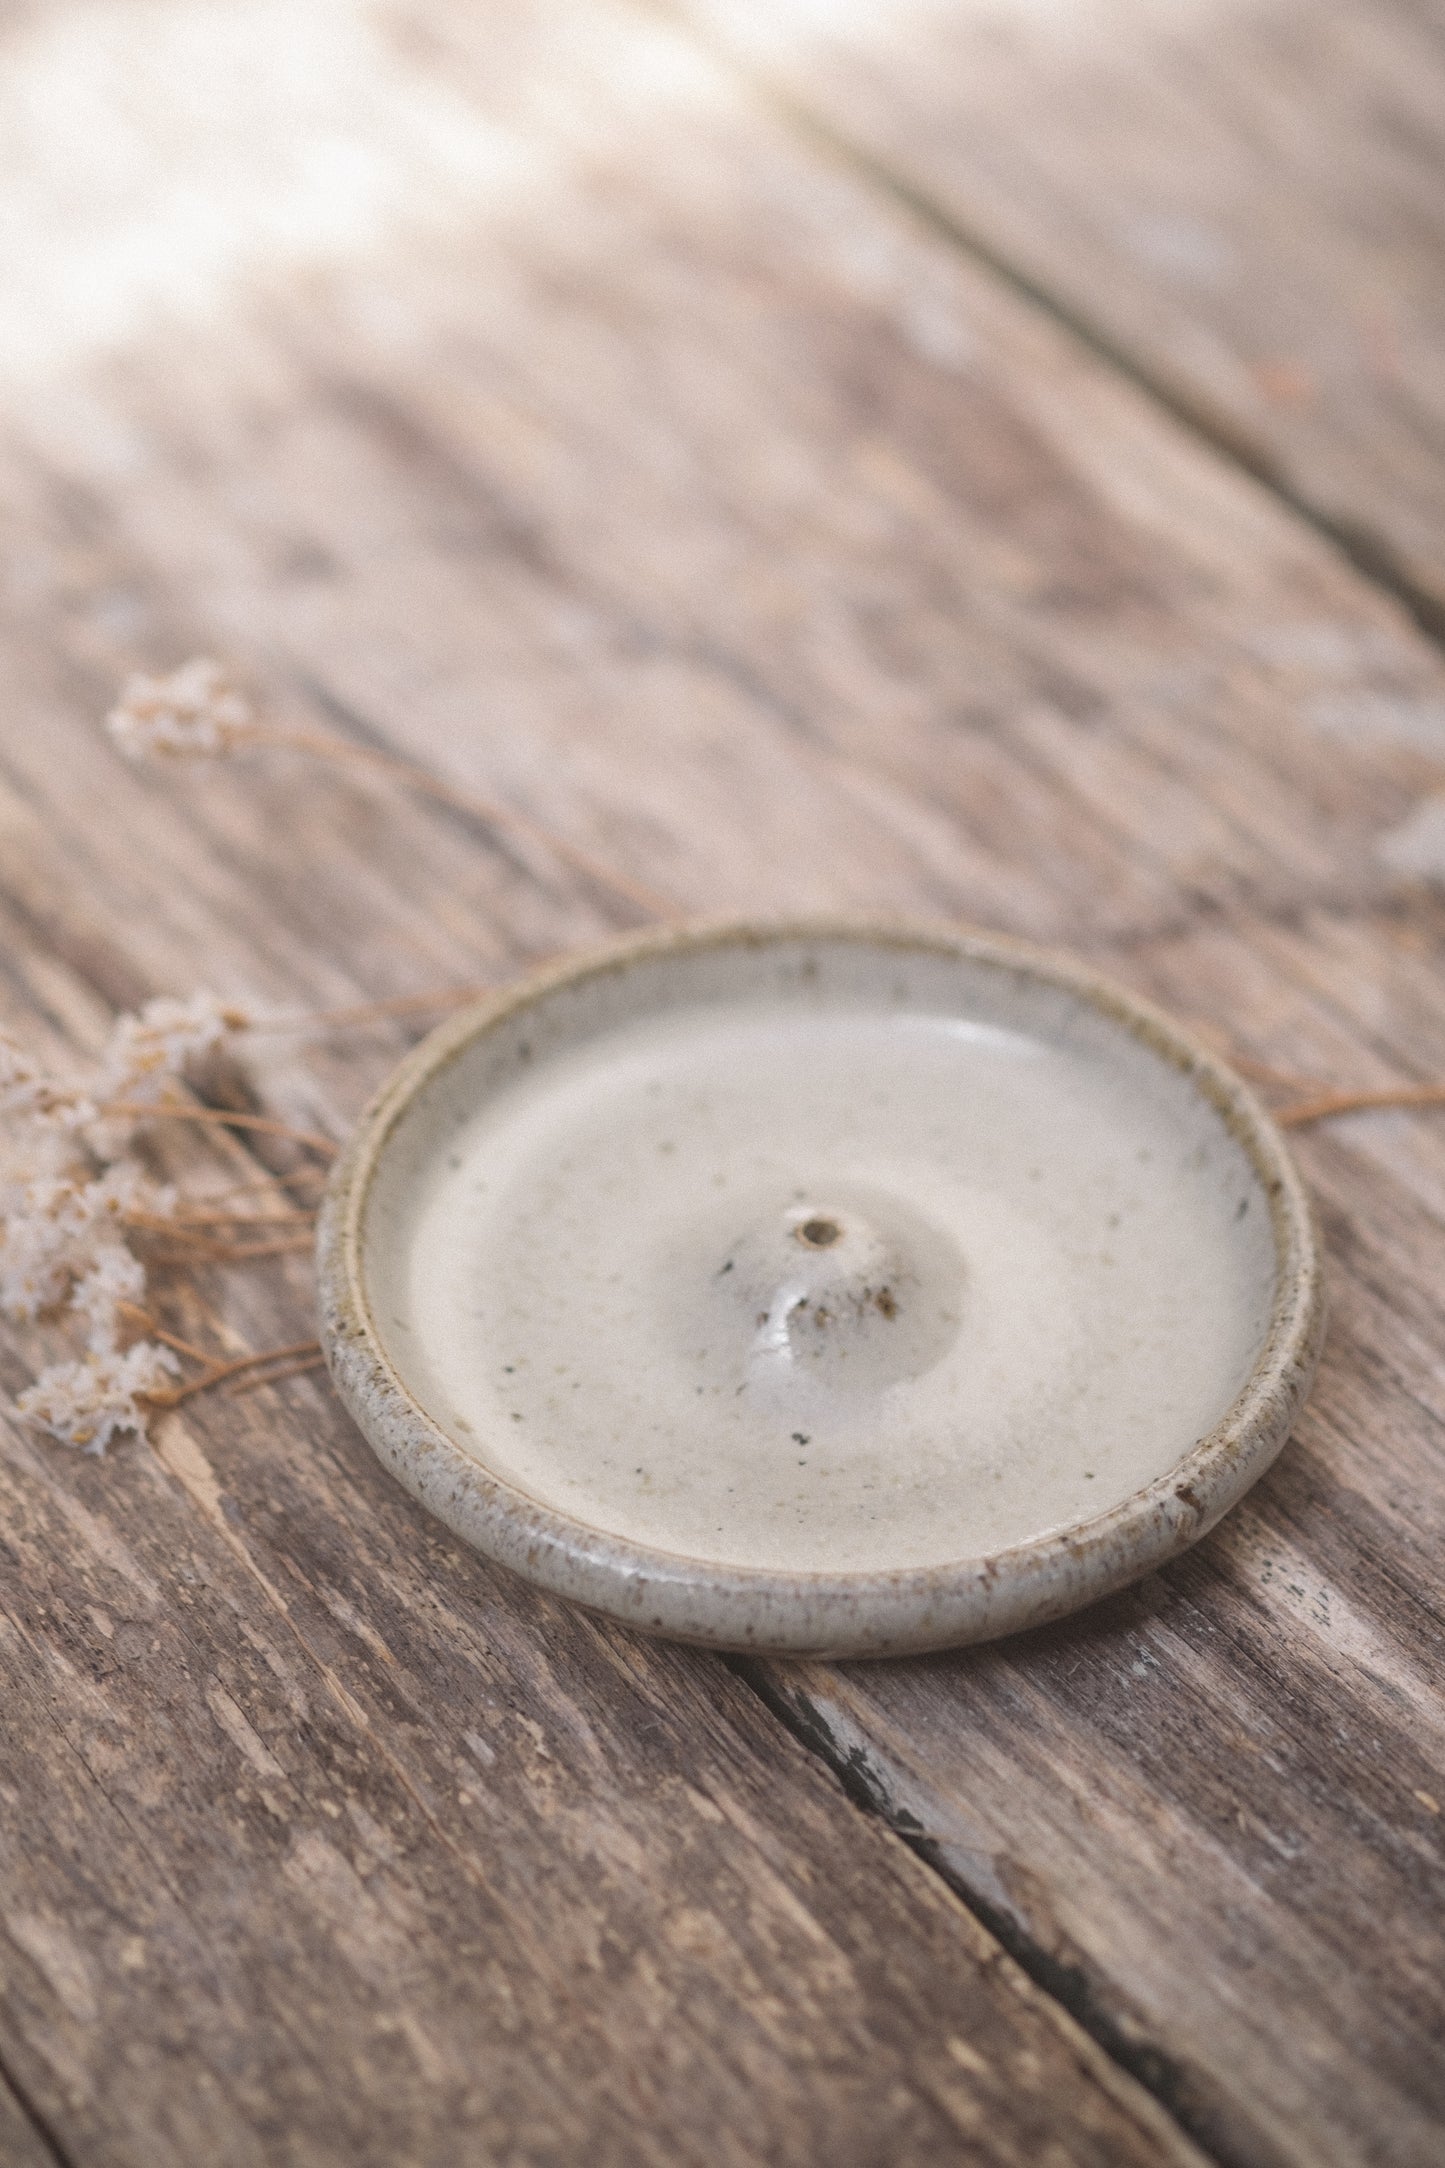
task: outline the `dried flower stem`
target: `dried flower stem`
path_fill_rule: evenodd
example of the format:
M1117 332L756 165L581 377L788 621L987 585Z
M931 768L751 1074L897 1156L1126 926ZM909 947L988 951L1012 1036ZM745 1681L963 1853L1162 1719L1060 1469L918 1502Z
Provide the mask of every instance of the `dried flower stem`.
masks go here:
M226 1397L236 1397L311 1371L324 1366L326 1357L318 1344L310 1354L297 1356L279 1367L262 1375L249 1376L227 1386Z
M311 1339L283 1347L241 1357L222 1363L212 1363L204 1375L171 1388L162 1388L143 1396L154 1406L170 1409L227 1379L261 1367L302 1357L319 1357L321 1352L318 1340Z
M323 1184L326 1179L325 1170L303 1162L281 1174L268 1174L254 1180L231 1185L220 1191L205 1193L197 1202L203 1205L219 1205L227 1198L263 1194L274 1194L278 1188L285 1190L304 1177ZM314 1215L315 1207L301 1207L308 1217Z
M1357 1111L1397 1108L1426 1108L1445 1105L1445 1081L1421 1084L1363 1088L1333 1088L1294 1072L1280 1070L1230 1049L1226 1057L1232 1066L1243 1075L1263 1085L1297 1095L1272 1113L1280 1127L1294 1128ZM1209 1036L1219 1036L1205 1028Z
M274 1213L234 1210L192 1210L183 1208L170 1215L137 1211L125 1215L123 1224L141 1231L189 1235L211 1227L220 1226L267 1230L288 1225L314 1225L316 1214L314 1209L300 1208Z
M148 1320L146 1328L148 1335L176 1352L198 1361L208 1364L213 1360L204 1350Z
M245 1244L229 1243L214 1239L200 1238L173 1253L163 1253L152 1257L152 1263L160 1266L185 1267L209 1263L229 1264L276 1256L311 1252L315 1239L308 1233L267 1243Z
M1422 1108L1445 1105L1445 1082L1421 1085L1355 1090L1329 1090L1276 1111L1274 1119L1282 1127L1301 1127L1323 1119L1358 1111L1394 1108Z
M1230 1049L1225 1056L1232 1067L1252 1081L1276 1088L1303 1094L1313 1089L1312 1080L1293 1072L1283 1071Z
M231 1392L249 1390L312 1369L325 1360L319 1342L314 1340L261 1351L234 1359L222 1358L164 1329L148 1311L134 1303L122 1302L116 1306L139 1329L152 1339L203 1365L202 1374L178 1387L140 1396L154 1405L168 1407L231 1378L243 1381L228 1388Z
M452 784L408 759L324 733L283 726L253 725L245 734L245 744L296 752L311 757L354 766L480 819L499 832L512 834L535 848L540 848L590 882L611 890L647 917L669 919L677 914L672 900L621 873L530 816L485 795Z
M163 1329L150 1313L137 1304L123 1301L117 1304L118 1311L127 1316L143 1332L179 1353L209 1366L217 1359L205 1350Z
M496 993L495 985L478 985L458 988L431 989L337 1009L316 1011L288 1017L283 1015L258 1019L249 1026L250 1034L261 1032L308 1032L333 1028L350 1028L417 1012L458 1007Z
M165 1118L242 1129L275 1136L304 1145L333 1158L340 1149L333 1140L320 1133L301 1129L278 1119L221 1109L182 1105L177 1103L141 1104L120 1102L108 1104L100 1111L107 1117L147 1120Z

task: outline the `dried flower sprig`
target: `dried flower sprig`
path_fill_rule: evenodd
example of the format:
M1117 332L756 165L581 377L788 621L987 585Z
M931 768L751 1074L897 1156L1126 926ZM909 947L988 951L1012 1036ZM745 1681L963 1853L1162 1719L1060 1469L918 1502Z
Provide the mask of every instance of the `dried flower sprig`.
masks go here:
M255 736L256 720L252 705L214 659L196 658L163 676L133 675L106 721L112 739L130 758L205 759L221 757Z
M174 1082L189 1061L212 1052L231 1034L250 1029L256 1020L252 1009L220 1001L211 993L196 992L184 1001L160 996L133 1014L122 1015L114 1025L94 1087L97 1097L108 1102L148 1102Z
M153 1407L161 1402L179 1364L172 1350L142 1339L127 1349L89 1350L80 1360L49 1366L16 1400L19 1411L58 1439L93 1454L102 1454L113 1436L126 1430L145 1432Z
M82 1159L78 1150L29 1175L17 1164L4 1201L4 1230L0 1248L0 1305L12 1319L27 1321L72 1300L75 1291L104 1267L107 1274L79 1308L92 1322L91 1345L102 1331L98 1306L106 1287L114 1283L117 1297L134 1298L127 1265L142 1270L127 1248L126 1220L140 1208L157 1217L165 1216L173 1194L157 1188L134 1165L114 1164L92 1173L93 1160Z
M250 1128L294 1138L329 1154L331 1140L271 1118L196 1106L177 1097L188 1065L252 1024L255 1011L201 992L182 1002L164 996L118 1019L91 1074L69 1078L52 1074L11 1040L0 1043L0 1310L19 1322L54 1316L83 1337L83 1353L49 1366L18 1398L19 1411L64 1441L98 1454L123 1430L144 1430L150 1414L209 1384L260 1364L305 1358L314 1343L243 1358L214 1358L161 1329L145 1307L147 1266L134 1244L170 1236L187 1262L244 1260L303 1247L310 1238L296 1229L306 1214L227 1211L210 1216L179 1207L174 1188L155 1182L131 1155L137 1126L163 1118ZM180 1384L180 1354L193 1356L203 1364L200 1377Z
M587 881L614 893L647 918L675 916L675 907L667 897L600 860L568 838L505 803L445 781L415 762L326 733L260 721L253 705L216 661L205 657L192 659L166 675L132 677L108 716L106 726L114 742L132 759L217 759L250 749L276 749L350 766L461 811L568 866Z

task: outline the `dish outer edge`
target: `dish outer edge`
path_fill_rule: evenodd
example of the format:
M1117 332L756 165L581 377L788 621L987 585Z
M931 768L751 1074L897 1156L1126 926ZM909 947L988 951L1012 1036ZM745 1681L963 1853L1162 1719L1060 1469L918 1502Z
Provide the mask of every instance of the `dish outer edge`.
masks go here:
M366 1108L330 1177L317 1232L320 1336L336 1391L375 1453L418 1501L483 1554L550 1592L645 1632L719 1648L823 1657L885 1657L985 1641L1059 1618L1154 1571L1208 1532L1270 1465L1286 1441L1313 1378L1326 1324L1321 1246L1312 1202L1281 1134L1244 1083L1207 1047L1165 1013L1083 963L1007 936L907 921L829 917L774 921L705 921L642 931L543 968L448 1020L406 1055ZM419 1092L483 1032L569 982L677 950L806 941L859 942L956 956L1071 990L1191 1078L1242 1145L1269 1199L1276 1264L1275 1302L1261 1354L1230 1410L1167 1474L1094 1519L982 1557L881 1573L823 1573L721 1565L664 1552L591 1527L533 1498L491 1472L444 1434L406 1390L370 1320L361 1263L368 1189L390 1135Z

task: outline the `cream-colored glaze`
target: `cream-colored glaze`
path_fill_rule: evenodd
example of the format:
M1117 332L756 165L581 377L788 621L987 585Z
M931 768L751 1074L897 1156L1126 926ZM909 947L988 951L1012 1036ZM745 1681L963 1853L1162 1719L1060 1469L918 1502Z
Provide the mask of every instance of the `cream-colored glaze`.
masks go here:
M885 1572L995 1553L1103 1514L1171 1470L1228 1411L1262 1348L1276 1285L1269 1205L1245 1150L1187 1076L1072 996L1005 1001L986 980L971 1003L957 973L842 970L783 992L758 971L719 1000L704 986L659 1014L596 1016L577 1041L506 1062L388 1198L388 1235L372 1260L371 1312L411 1392L442 1432L509 1485L591 1527L689 1559L802 1573Z
M1283 1141L1237 1078L1173 1022L1080 964L1009 941L950 929L825 922L659 929L552 968L444 1026L403 1062L360 1123L330 1182L317 1243L322 1337L338 1390L379 1455L420 1501L494 1561L628 1624L716 1646L878 1656L983 1639L1059 1616L1169 1559L1212 1526L1279 1451L1311 1378L1323 1328L1320 1264L1308 1201Z

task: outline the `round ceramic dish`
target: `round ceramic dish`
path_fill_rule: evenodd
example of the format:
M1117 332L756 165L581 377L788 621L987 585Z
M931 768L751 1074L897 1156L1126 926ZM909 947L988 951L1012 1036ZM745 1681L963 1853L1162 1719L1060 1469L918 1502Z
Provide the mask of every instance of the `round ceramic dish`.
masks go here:
M1212 1527L1280 1450L1309 1385L1323 1328L1320 1265L1308 1198L1279 1134L1230 1070L1175 1023L1080 965L1000 938L892 925L808 923L690 928L646 934L546 971L449 1022L407 1057L363 1118L331 1181L318 1240L323 1340L336 1387L375 1451L417 1498L481 1551L549 1590L649 1631L725 1647L860 1656L925 1650L993 1637L1060 1616L1157 1567Z

